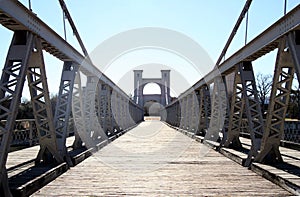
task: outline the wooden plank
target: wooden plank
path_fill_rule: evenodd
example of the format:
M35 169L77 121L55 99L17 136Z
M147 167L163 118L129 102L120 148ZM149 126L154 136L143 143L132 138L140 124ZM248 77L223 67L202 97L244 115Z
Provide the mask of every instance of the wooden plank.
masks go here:
M134 129L130 131L65 173L38 191L32 196L46 196L50 195L57 196L119 196L123 195L136 196L213 196L211 195L223 196L227 195L232 196L286 196L291 194L287 191L259 176L253 172L243 167L204 145L199 143L192 139L158 121L153 121L149 120L142 123Z
M268 165L257 163L253 163L251 166L251 170L280 186L286 189L296 195L300 195L300 153L299 151L284 147L279 147L280 151L282 155L284 162L276 164ZM225 149L229 154L223 154L227 156L230 155L230 158L234 160L242 159L242 154L244 154L231 149ZM241 142L244 148L250 150L251 140L246 138L240 137ZM222 147L221 151L224 149Z
M34 162L34 160L36 157L40 148L40 146L38 145L36 146L35 146L16 151L12 152L9 153L6 165L6 167L8 171L8 177L11 177L16 175L24 171L29 169L35 165ZM66 143L67 147L72 145L74 140L75 140L75 137L68 137Z

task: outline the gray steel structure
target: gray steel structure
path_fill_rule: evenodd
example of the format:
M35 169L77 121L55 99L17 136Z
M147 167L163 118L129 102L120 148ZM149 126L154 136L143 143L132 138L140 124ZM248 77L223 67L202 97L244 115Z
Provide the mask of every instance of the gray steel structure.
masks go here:
M82 147L82 141L88 146L93 146L110 136L135 125L143 119L143 113L142 102L135 98L141 97L141 86L146 82L138 81L134 102L117 86L88 60L64 40L33 13L17 1L9 0L1 0L0 5L0 23L5 27L13 31L14 35L7 56L0 82L0 99L1 119L7 119L0 126L0 194L6 196L10 196L5 165L18 109L26 76L28 81L39 141L41 147L36 160L37 163L67 162L72 165L65 145L71 111L75 125L75 139L74 148ZM244 114L251 139L251 149L245 163L248 167L253 160L260 162L281 162L282 158L279 149L279 143L283 133L284 121L294 73L300 78L300 5L292 10L238 51L220 64L208 74L179 96L177 100L169 103L169 92L167 80L163 81L162 96L162 104L168 104L165 108L167 115L165 121L174 126L199 134L204 134L207 141L221 140L221 146L231 147L237 149L241 147L239 139ZM252 62L274 49L278 49L270 101L266 121L263 121L257 94ZM42 50L46 51L64 62L57 104L54 115L51 108ZM227 85L229 76L234 76L233 93L228 90ZM231 92L233 97L228 99ZM86 81L81 79L85 77Z
M166 121L173 126L192 131L187 125L199 125L194 134L201 134L205 135L204 140L221 141L220 146L231 147L235 149L240 149L241 145L239 137L241 131L243 116L247 119L247 125L251 138L251 147L244 165L249 166L253 160L260 162L281 162L282 158L279 149L280 140L283 135L284 127L284 121L291 91L292 80L295 72L299 82L300 76L300 44L299 40L300 36L300 7L299 5L292 10L239 50L234 54L219 65L208 74L179 96L179 98L165 107L168 115ZM264 122L262 117L259 100L258 99L254 74L251 62L276 49L278 49L275 65L273 83L270 101L266 121ZM196 121L193 118L194 102L196 97L198 98L199 114ZM233 75L234 83L232 92L226 89L228 81Z
M11 196L8 186L7 174L5 166L6 162L18 109L20 102L26 76L27 77L38 135L39 137L40 150L35 163L60 163L66 160L70 167L72 164L66 148L66 141L70 116L72 111L75 127L75 133L76 139L73 147L76 148L82 146L82 142L89 148L105 140L110 136L128 129L143 120L143 108L137 105L117 86L86 58L77 51L42 21L33 13L17 1L6 0L0 2L0 23L7 28L13 31L14 35L8 53L1 78L0 87L0 99L1 119L8 120L1 123L0 128L0 195ZM59 59L64 62L56 108L53 116L50 100L44 63L42 50L45 50ZM81 75L85 75L87 79L84 88L81 79ZM117 106L114 102L117 101Z

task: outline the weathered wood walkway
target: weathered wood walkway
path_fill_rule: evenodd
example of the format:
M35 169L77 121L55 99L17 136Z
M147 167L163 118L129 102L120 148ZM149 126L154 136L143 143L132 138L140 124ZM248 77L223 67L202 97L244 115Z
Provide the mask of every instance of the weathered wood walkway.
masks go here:
M70 169L62 175L32 195L35 196L120 196L124 195L133 196L285 196L292 195L285 190L261 177L255 173L225 157L219 153L171 128L158 121L153 120L143 122L137 127L122 136L76 166Z

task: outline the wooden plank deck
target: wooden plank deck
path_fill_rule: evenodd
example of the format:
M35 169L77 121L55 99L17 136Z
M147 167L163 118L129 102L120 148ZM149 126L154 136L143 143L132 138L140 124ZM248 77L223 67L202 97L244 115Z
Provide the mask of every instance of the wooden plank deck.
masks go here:
M108 145L76 166L72 168L50 183L32 195L35 196L119 196L123 195L134 196L285 196L292 195L285 190L261 177L255 173L225 157L219 153L171 128L159 121L151 120L144 122Z
M40 146L38 145L31 147L9 153L8 156L7 160L6 167L8 171L8 177L11 177L24 171L34 166L34 160L39 152ZM71 146L75 138L76 137L68 137L66 143L67 146Z

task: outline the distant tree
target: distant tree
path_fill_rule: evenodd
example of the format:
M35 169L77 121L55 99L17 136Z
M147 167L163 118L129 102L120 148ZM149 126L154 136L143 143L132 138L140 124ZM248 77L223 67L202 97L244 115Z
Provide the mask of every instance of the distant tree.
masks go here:
M18 110L17 119L32 119L34 118L32 105L31 101L30 101L26 99L22 99L22 100L19 106Z
M266 74L258 73L256 76L256 83L258 94L258 95L261 105L262 114L264 115L267 109L266 104L267 99L270 97L271 89L272 89L272 85L273 81L272 76L271 74Z

